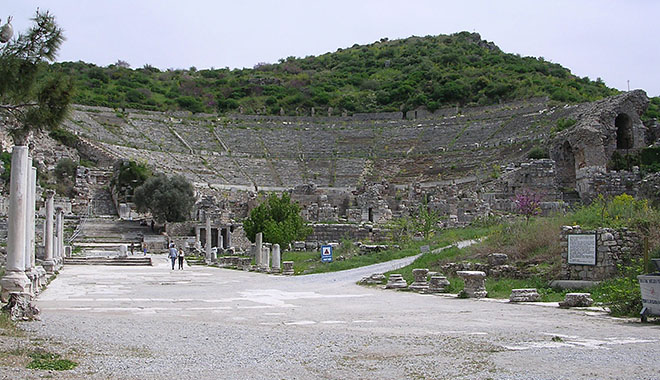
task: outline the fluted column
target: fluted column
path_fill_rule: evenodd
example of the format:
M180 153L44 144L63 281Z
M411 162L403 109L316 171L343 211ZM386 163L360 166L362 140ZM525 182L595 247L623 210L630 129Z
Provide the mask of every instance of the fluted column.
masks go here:
M12 154L8 226L7 256L6 265L6 273L0 282L0 286L2 286L2 299L6 301L10 293L27 293L29 290L30 282L25 273L26 227L27 208L28 166L28 146L14 146Z
M48 274L53 274L55 267L53 247L54 247L53 240L54 240L53 231L54 198L54 191L48 190L46 193L47 196L46 203L45 234L44 239L44 247L45 257L42 265Z

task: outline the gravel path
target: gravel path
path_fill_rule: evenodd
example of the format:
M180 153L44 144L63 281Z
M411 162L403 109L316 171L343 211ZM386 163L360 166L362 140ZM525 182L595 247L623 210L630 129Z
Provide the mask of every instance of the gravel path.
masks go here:
M660 325L610 318L599 312L560 309L549 306L511 304L496 300L471 300L393 291L354 285L361 276L386 269L382 265L339 273L310 276L286 277L204 267L188 267L183 271L171 271L164 256L154 258L155 267L118 267L68 266L36 301L42 312L43 321L20 324L34 337L81 363L75 370L52 374L53 378L74 379L499 379L660 379ZM1 367L0 379L32 379L50 375L45 372ZM402 265L415 258L407 258L396 265Z

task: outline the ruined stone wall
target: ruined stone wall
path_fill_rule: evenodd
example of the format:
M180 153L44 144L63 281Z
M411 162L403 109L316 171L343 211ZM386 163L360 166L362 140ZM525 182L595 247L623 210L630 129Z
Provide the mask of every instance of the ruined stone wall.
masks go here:
M556 162L558 181L560 187L576 189L584 199L592 196L591 181L593 173L600 171L604 173L607 169L607 165L614 152L619 151L623 154L643 148L647 145L647 129L641 121L641 115L646 110L649 100L645 93L639 89L577 107L571 118L578 121L574 126L559 133L550 144L550 157Z
M562 249L561 280L570 280L599 281L614 277L618 273L617 265L629 265L631 259L638 259L643 256L642 247L642 243L640 237L635 231L624 229L617 230L609 228L599 228L595 230L584 230L577 226L562 226L560 245ZM596 234L596 265L582 265L568 264L568 236L572 234Z
M187 221L185 222L171 222L167 223L166 228L166 232L168 236L190 236L190 235L194 236L195 232L194 231L194 227L199 223L195 221Z
M608 198L623 194L626 194L634 196L638 195L640 192L639 186L641 181L641 175L639 170L636 166L631 172L627 171L621 171L599 172L595 173L591 178L591 194L595 195L600 194Z
M305 239L307 241L317 241L322 243L339 242L345 239L353 241L382 241L387 239L389 230L383 228L379 228L367 225L349 224L312 224L311 226L314 232Z
M555 164L553 160L549 159L537 159L521 163L516 166L510 166L506 168L501 178L503 186L502 190L511 195L513 195L524 190L530 190L543 195L550 199L556 199L559 193L555 177Z

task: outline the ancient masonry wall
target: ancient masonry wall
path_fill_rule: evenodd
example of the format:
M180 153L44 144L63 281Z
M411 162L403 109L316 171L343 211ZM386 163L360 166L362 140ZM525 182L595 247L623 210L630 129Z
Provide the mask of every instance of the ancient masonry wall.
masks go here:
M625 193L634 196L639 193L639 185L641 178L639 168L635 167L634 166L633 171L616 171L595 173L592 177L592 194L601 194L607 197L611 197Z
M306 238L306 241L317 241L322 243L339 242L343 239L348 239L354 241L366 240L371 241L381 241L386 239L388 234L388 229L376 228L369 225L345 224L311 224L314 232Z
M616 275L618 270L617 266L629 264L632 259L638 259L642 257L641 240L638 234L634 231L625 228L618 230L607 228L599 228L595 230L584 230L579 226L562 226L560 245L562 249L561 279L568 280L601 281L612 277ZM572 234L596 234L596 265L568 265L568 236Z

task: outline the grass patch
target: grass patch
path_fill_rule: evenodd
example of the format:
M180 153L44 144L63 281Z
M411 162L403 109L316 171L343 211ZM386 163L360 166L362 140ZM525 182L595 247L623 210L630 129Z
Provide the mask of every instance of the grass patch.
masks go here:
M31 352L29 355L32 360L27 366L28 369L52 370L61 371L70 370L76 367L79 364L67 359L61 359L61 355L40 350Z
M324 273L356 268L411 256L418 254L422 246L429 245L431 249L447 246L462 240L476 239L488 233L489 228L481 227L473 228L447 229L427 240L418 241L395 242L391 244L400 244L400 249L392 248L381 252L359 255L353 244L345 240L333 254L335 261L323 264L320 260L320 251L283 252L282 261L294 261L294 274L301 274ZM336 260L341 254L346 259L341 261ZM451 255L454 249L449 249L444 251L451 251L445 255ZM428 255L428 253L417 259L419 260ZM412 272L410 267L410 277Z
M17 328L15 323L11 320L9 314L5 312L0 312L0 335L3 336L21 337L25 335L23 331Z
M518 279L504 278L496 279L490 278L486 280L486 288L488 292L488 298L509 299L512 289L517 289L536 288L541 298L541 302L558 302L564 300L565 294L570 291L557 289L550 287L548 282L538 277L526 279Z

